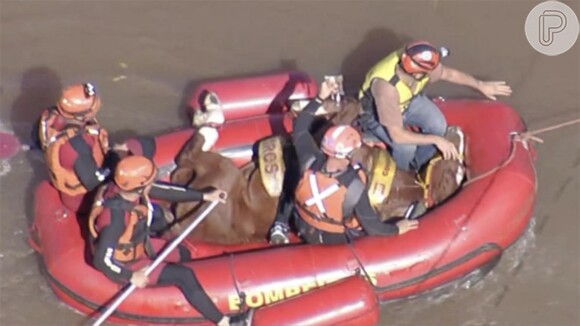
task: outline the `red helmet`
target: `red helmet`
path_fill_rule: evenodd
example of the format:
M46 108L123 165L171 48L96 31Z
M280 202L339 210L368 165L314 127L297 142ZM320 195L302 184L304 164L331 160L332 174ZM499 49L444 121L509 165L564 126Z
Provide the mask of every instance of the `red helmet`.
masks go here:
M404 71L410 74L421 73L427 73L433 71L440 63L441 56L438 50L431 44L420 40L419 42L411 43L406 46L401 58L401 65Z
M58 110L65 118L76 119L84 121L94 118L100 107L101 103L100 98L96 95L95 88L92 84L88 83L80 84L70 86L63 90L62 96L57 105Z
M332 157L344 159L348 157L353 151L361 146L362 140L358 131L352 127L347 125L340 125L338 126L334 126L327 130L322 140L321 148L324 153Z
M154 163L149 159L144 156L128 156L120 161L115 171L114 179L119 188L125 191L130 191L144 187L152 183L157 175L157 169Z

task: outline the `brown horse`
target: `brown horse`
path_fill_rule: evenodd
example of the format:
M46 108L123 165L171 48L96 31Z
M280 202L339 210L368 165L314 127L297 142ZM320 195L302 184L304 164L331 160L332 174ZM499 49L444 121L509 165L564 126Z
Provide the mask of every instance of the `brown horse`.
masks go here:
M254 163L250 162L240 169L234 165L233 161L217 153L201 150L206 138L200 133L196 132L181 152L176 160L177 168L171 175L171 182L197 189L213 186L225 190L228 194L227 204L218 205L194 231L189 236L189 240L203 240L210 243L233 244L259 241L264 239L274 218L278 203L277 199L269 196L260 178L260 171L256 169ZM175 215L181 223L189 223L188 218L194 216L200 203L187 202L175 204Z
M176 159L177 167L171 176L171 182L196 188L202 188L212 186L218 187L228 192L229 196L226 204L217 206L189 237L190 240L203 240L211 243L228 244L263 241L267 236L276 214L279 198L276 194L271 195L263 181L261 171L253 161L239 170L231 160L216 153L202 150L208 147L203 133L196 132L182 150ZM415 174L396 169L386 150L379 147L372 147L366 144L353 156L353 160L360 164L373 175L387 176L388 185L383 184L380 176L371 186L376 188L374 192L375 206L383 220L396 216L402 216L412 202L423 202L426 185L418 181ZM430 184L441 185L436 189L430 189L433 195L431 204L437 204L449 196L459 187L456 172L460 163L456 161L439 160L434 166L431 175L441 177ZM346 98L340 105L330 101L325 102L324 110L319 113L326 115L331 123L323 123L315 134L315 138L319 138L327 128L334 124L350 124L360 112L360 106L356 100ZM180 203L175 206L175 215L181 223L187 223L197 209L200 203ZM292 109L301 110L297 105Z

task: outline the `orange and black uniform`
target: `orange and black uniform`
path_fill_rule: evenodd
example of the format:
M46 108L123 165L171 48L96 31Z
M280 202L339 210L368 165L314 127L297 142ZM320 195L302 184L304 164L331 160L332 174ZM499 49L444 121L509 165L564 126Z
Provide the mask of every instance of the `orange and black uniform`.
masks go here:
M110 173L110 169L104 166L106 157L108 150L108 136L106 130L96 125L76 126L78 125L68 125L49 141L45 153L45 160L48 166L51 181L54 187L64 194L71 196L83 195L93 190L103 182Z
M168 225L163 210L149 202L143 196L138 202L130 202L121 197L116 186L109 185L101 205L94 209L98 210L94 219L90 226L91 232L94 239L93 254L93 265L114 282L123 283L129 282L134 271L141 269L150 264L154 257L166 246L167 242L163 239L149 238L150 234L166 229ZM191 261L191 254L185 246L179 246L177 250L171 252L167 257L149 276L150 285L174 285L180 289L189 303L208 319L216 323L222 319L223 315L213 303L201 286L192 270L179 262ZM187 201L202 201L203 193L197 190L166 184L157 182L153 184L149 195L154 198L172 202Z
M56 106L48 107L42 112L41 116L37 121L32 131L33 132L32 137L33 143L39 148L44 151L47 149L48 144L53 142L63 130L70 126L70 122L60 114ZM99 122L94 118L85 123L88 126L98 126Z
M48 165L53 186L63 193L72 196L82 195L93 190L105 181L115 167L118 157L115 153L108 151L108 135L105 129L91 123L83 127L69 125L56 134L55 129L45 129L47 136L52 134L45 153L45 159ZM128 141L129 150L134 155L141 155L153 159L155 151L155 143L152 137L139 137ZM40 136L41 144L44 137ZM59 122L57 117L54 122Z
M344 243L350 237L357 237L363 235L387 235L398 234L398 226L381 222L370 204L365 185L361 177L362 171L357 167L350 166L345 172L331 174L325 171L326 156L321 152L309 130L315 119L314 113L321 103L313 99L300 114L295 121L292 136L300 169L300 180L295 195L295 211L296 223L301 236L309 243ZM311 188L303 187L303 183L312 182L317 185ZM318 207L319 209L313 209L309 207ZM310 189L302 192L303 188Z

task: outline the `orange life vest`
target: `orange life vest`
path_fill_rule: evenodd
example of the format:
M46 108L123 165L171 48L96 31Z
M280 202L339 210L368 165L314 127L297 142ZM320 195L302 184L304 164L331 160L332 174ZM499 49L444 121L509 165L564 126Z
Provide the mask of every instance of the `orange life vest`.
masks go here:
M59 134L63 132L63 130L67 128L66 119L61 116L55 107L51 107L44 110L41 116L38 131L38 135L41 147L43 151L46 151L47 147L53 142L59 138ZM94 128L99 126L99 122L95 119L91 119L87 124ZM63 126L59 126L60 123Z
M99 191L89 217L89 229L93 240L97 240L99 231L98 226L98 219L105 207L110 208L119 208L125 211L125 230L121 236L113 254L113 258L117 261L123 263L131 262L146 257L149 245L148 240L149 227L152 220L153 209L149 201L145 199L141 204L133 204L126 201L118 196L118 188L107 191L107 186L102 186Z
M295 194L295 201L298 213L303 220L314 228L331 233L343 233L346 231L345 227L350 229L361 230L360 225L353 212L356 202L353 202L351 206L345 209L344 205L349 185L345 185L337 178L329 176L319 171L307 170L299 182ZM356 169L364 184L366 178L361 170ZM357 200L360 196L355 196Z
M103 166L105 155L108 150L108 134L105 129L100 128L99 126L90 125L83 128L74 127L70 126L57 134L48 144L45 154L45 161L48 167L50 179L53 186L61 192L71 196L83 195L89 191L83 186L74 170L64 168L61 164L59 155L61 147L70 141L71 138L86 133L93 137L94 141L91 149L92 155L98 167Z

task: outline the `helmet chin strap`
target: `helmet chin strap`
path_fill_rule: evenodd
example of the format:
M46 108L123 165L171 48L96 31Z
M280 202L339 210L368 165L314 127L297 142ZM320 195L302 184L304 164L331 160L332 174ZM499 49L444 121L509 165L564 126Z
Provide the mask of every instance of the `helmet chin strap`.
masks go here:
M334 176L339 175L345 171L346 171L347 167L348 167L349 161L347 158L341 158L329 156L328 160L321 171L330 176ZM341 169L339 169L332 171L328 171L328 167L329 163L331 164L333 168L339 167Z
M134 201L138 199L142 194L144 187L140 187L132 190L126 191L128 190L122 190L120 194L123 198L130 201Z

